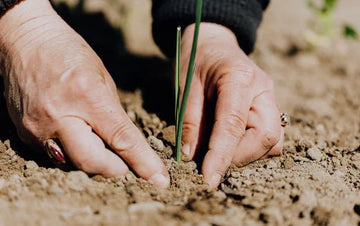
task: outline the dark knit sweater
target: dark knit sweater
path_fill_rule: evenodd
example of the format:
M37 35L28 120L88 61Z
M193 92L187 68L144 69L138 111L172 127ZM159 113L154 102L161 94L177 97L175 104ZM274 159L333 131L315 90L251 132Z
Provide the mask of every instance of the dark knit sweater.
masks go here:
M250 53L253 49L256 38L257 29L262 18L262 12L267 6L270 0L203 0L203 14L202 21L207 22L212 22L226 26L234 32L240 46L246 53ZM153 23L152 27L154 40L163 52L163 53L169 57L173 57L175 52L175 39L177 25L183 28L190 24L194 23L195 17L196 0L153 0L153 6L152 11L153 19ZM0 0L0 16L6 12L7 10L20 1L21 0Z
M269 0L203 0L203 10L202 21L207 22L212 22L226 26L234 32L240 46L248 55L253 49L256 38L257 29L262 18L263 11L269 3ZM154 40L163 52L163 53L169 57L173 57L175 52L176 28L180 25L183 29L189 24L194 23L195 19L196 0L153 0L153 6L152 11L153 19L153 23L152 27Z
M0 17L3 14L10 8L14 5L18 3L21 0L0 0Z

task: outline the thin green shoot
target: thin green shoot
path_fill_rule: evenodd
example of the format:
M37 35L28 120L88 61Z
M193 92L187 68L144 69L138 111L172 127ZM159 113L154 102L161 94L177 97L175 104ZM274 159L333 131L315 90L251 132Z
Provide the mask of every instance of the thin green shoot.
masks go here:
M195 68L195 58L196 54L199 31L199 30L201 19L203 1L201 0L197 0L196 7L196 15L195 28L191 52L188 68L185 85L180 107L179 111L179 115L177 125L178 123L178 128L176 128L176 158L177 162L181 162L181 145L183 126L184 119L186 108L188 98L190 90L192 80Z
M176 53L175 78L175 122L175 131L177 131L179 124L178 126L179 120L179 116L180 110L179 112L180 106L180 75L181 71L180 70L181 50L181 27L178 27L177 29L176 48ZM179 159L181 157L180 155Z

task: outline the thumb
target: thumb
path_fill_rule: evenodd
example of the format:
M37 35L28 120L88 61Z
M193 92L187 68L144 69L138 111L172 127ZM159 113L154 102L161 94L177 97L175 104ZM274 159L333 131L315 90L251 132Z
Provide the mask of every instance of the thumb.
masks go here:
M101 137L107 142L116 153L120 155L139 176L151 182L156 186L162 188L166 187L170 184L169 176L164 164L159 157L150 147L146 141L145 138L127 116L125 112L119 104L114 105L115 110L111 110L104 114L94 114L91 123L93 128L97 133Z

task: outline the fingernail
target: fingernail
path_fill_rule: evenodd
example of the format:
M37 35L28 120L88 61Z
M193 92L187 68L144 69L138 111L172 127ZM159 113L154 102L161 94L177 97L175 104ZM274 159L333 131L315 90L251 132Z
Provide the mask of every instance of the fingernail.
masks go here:
M214 174L211 178L209 182L209 186L212 188L216 188L219 184L222 176L220 174L216 173L214 173Z
M184 144L182 148L182 151L184 155L189 156L190 154L190 144L186 143L188 144Z
M153 184L157 187L160 188L165 188L169 187L170 183L170 179L167 177L160 173L153 175L149 180L149 182Z

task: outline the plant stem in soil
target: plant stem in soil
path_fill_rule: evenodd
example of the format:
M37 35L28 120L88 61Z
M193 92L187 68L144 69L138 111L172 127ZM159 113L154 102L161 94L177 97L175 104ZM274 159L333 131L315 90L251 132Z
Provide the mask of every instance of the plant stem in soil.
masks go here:
M185 113L188 98L192 80L195 68L195 59L198 39L199 29L201 20L202 8L203 1L201 0L197 0L196 9L196 14L195 29L194 33L192 46L190 58L187 74L183 95L180 108L180 112L179 116L178 127L176 131L176 154L177 154L176 158L177 162L181 162L181 144L182 136L183 124Z
M181 27L178 27L177 30L176 49L176 62L175 81L175 131L177 131L178 127L179 120L180 106L180 69L181 49Z

